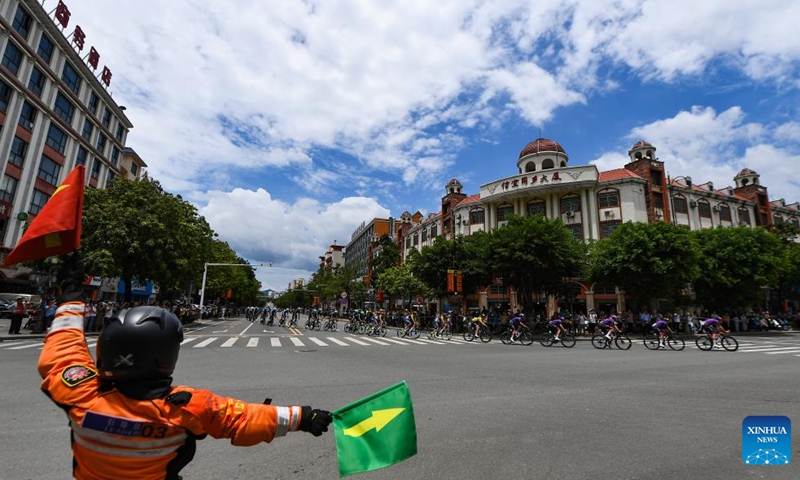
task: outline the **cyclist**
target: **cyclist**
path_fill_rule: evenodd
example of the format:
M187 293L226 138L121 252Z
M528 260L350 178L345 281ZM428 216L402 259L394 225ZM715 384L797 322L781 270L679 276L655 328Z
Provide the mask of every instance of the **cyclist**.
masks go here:
M718 333L728 333L722 326L718 318L710 317L703 321L701 325L701 331L705 332L710 334L715 349L720 349Z
M607 318L602 320L599 324L600 328L606 339L611 340L613 333L622 333L618 325L617 317L615 315L611 315L611 316Z
M415 323L411 315L408 310L405 310L405 313L403 321L404 323L404 330L408 331L412 329L411 328Z
M659 342L658 349L664 349L666 348L664 344L665 331L669 333L674 333L670 327L668 322L662 319L658 319L651 327L658 336Z
M509 325L512 329L512 339L516 338L519 333L520 333L521 329L529 330L529 327L524 323L525 317L524 313L520 313L513 317L509 321Z
M438 335L442 332L444 322L442 321L442 317L444 317L444 314L436 314L434 317L433 327L436 332L437 336Z
M474 336L479 338L480 332L482 328L487 328L486 324L483 317L477 314L477 311L475 315L471 319L471 323L470 327L474 329Z
M563 319L556 314L555 313L553 317L548 324L548 326L551 331L555 330L554 341L560 341L560 335L567 331L563 324Z

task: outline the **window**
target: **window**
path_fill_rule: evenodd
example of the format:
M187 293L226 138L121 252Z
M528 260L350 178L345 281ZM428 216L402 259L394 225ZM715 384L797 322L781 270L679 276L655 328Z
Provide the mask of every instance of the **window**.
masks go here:
M561 214L565 214L567 212L581 212L581 204L579 196L573 196L571 197L566 197L561 199Z
M102 154L106 154L105 153L104 151L107 143L107 138L102 134L101 133L98 137L96 147L98 151Z
M662 193L653 193L653 204L654 208L661 209L665 208L664 207L664 198Z
M59 153L63 155L66 147L67 137L63 130L57 127L55 124L51 123L47 135L46 144L52 148Z
M37 189L34 189L29 209L30 214L38 214L46 203L49 200L50 196L43 192Z
M619 191L606 191L598 194L598 204L599 208L617 207L620 205L619 198Z
M663 175L662 177L662 172L658 171L651 171L651 182L653 186L662 186L663 182L662 181Z
M413 237L413 245L416 246L419 244L419 236L418 234L414 234Z
M109 108L105 108L103 114L102 123L104 127L109 128L111 119L111 112Z
M97 95L93 90L90 95L90 97L88 106L90 110L93 114L96 114L97 109L98 105L98 97Z
M81 80L79 76L77 71L66 61L62 73L62 79L65 83L76 95L79 94L81 84Z
M31 131L36 119L37 111L34 106L25 100L22 107L18 123L26 130Z
M542 163L542 170L547 169L551 169L555 167L555 164L553 160L548 158L549 159L545 159Z
M688 214L688 205L685 197L679 196L673 197L673 204L675 213L679 213Z
M505 204L506 205L501 205L497 207L497 221L500 222L508 220L509 215L513 214L514 210L513 206Z
M75 107L67 98L62 92L58 92L55 102L54 107L54 111L58 117L59 117L67 123L71 125L72 120Z
M90 120L87 118L85 120L81 135L85 140L90 141L91 141L91 136L93 132L94 127Z
M116 146L112 146L111 153L111 160L114 166L118 166L118 160L120 151L119 150Z
M412 248L411 247L411 239L410 237L406 237L406 249Z
M4 201L10 204L13 204L18 183L18 180L8 175L3 175L2 185L0 185L0 200Z
M527 215L545 215L545 210L546 206L545 201L539 200L535 200L537 201L532 201L527 204Z
M712 218L711 217L711 209L710 204L706 201L701 201L698 201L698 212L700 217Z
M37 97L41 97L45 82L46 77L38 67L34 66L32 69L28 87Z
M22 61L22 53L20 49L9 40L2 61L2 65L6 66L15 76L18 71Z
M490 294L495 296L500 295L505 295L506 293L506 289L504 286L500 285L492 285L490 289Z
M569 224L564 226L571 232L572 236L577 240L582 241L583 237L583 233L582 224Z
M4 82L0 81L0 111L5 113L7 109L10 100L12 89Z
M19 137L15 136L12 143L9 155L9 163L21 168L23 167L26 154L27 153L28 143Z
M117 125L115 137L118 141L122 142L123 140L124 128L121 122L117 124Z
M58 180L61 170L61 166L53 160L43 154L40 164L37 176L44 181L54 186L58 186Z
M615 230L621 225L621 220L613 220L609 221L600 222L600 238L606 238L612 235Z
M88 152L84 147L80 146L79 145L78 150L76 156L75 165L85 165L88 153Z
M98 179L99 177L101 165L99 158L95 157L93 161L93 162L91 170L91 178Z
M27 40L30 31L31 21L31 16L21 7L23 6L18 6L15 16L12 23L12 27L24 38Z
M423 243L427 241L428 237L428 233L427 229L423 229L421 233L421 240Z
M109 171L106 181L106 187L108 187L112 181L116 179L116 173L112 171Z
M773 217L774 224L780 224L784 223L784 219L782 215L778 214L774 214Z
M54 45L47 35L42 34L37 51L37 54L43 59L45 63L49 65L51 60L54 49Z
M431 230L430 234L431 238L435 238L437 235L437 225L435 224L431 226ZM135 171L138 170L138 166L136 164L132 164L131 172L135 175Z
M719 217L721 221L728 221L728 222L732 221L732 216L731 211L729 206L724 204L720 204L722 205L719 205Z
M751 223L749 212L746 208L742 208L738 209L738 215L740 222L740 224L746 225L750 225Z
M800 219L793 217L790 222L794 227L799 228L800 228Z
M485 213L484 209L480 208L478 209L474 209L469 212L469 221L470 225L477 224L484 224Z

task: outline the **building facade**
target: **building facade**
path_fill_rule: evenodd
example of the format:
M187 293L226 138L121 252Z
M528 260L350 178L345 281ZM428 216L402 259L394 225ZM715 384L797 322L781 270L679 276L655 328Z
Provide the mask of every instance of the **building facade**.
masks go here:
M327 271L333 270L344 265L345 261L344 254L344 245L337 245L334 241L334 244L330 246L324 255L320 256L320 263L319 268L329 270Z
M400 227L400 222L391 217L387 219L374 218L368 222L364 222L352 233L351 238L344 251L344 261L346 266L353 269L356 276L362 279L366 287L371 285L372 262L378 253L378 241L384 234L393 239Z

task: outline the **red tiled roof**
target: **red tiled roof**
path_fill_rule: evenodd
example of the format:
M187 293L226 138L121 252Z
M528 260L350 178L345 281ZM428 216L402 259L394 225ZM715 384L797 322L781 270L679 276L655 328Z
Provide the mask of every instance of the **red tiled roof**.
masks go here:
M532 153L547 152L558 152L566 154L565 150L563 148L558 142L544 138L538 138L525 146L518 157L521 158Z
M627 178L643 178L631 171L624 168L619 168L621 169L617 169L604 172L601 172L599 178L599 182L606 182L619 180Z
M462 206L470 204L479 202L480 200L480 194L475 194L470 196L469 196L457 204L456 207Z

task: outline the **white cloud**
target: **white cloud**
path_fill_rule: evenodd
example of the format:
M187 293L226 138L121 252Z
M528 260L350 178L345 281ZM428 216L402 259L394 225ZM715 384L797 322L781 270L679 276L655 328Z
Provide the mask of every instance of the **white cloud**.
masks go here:
M776 128L773 134L774 138L779 141L800 142L800 122L788 122L781 125Z
M793 151L766 144L758 144L747 148L743 156L735 163L743 168L747 167L760 174L760 184L767 187L770 200L775 200L781 198L785 199L787 203L793 203L799 200L800 183L797 176L797 167L800 163L800 150Z

